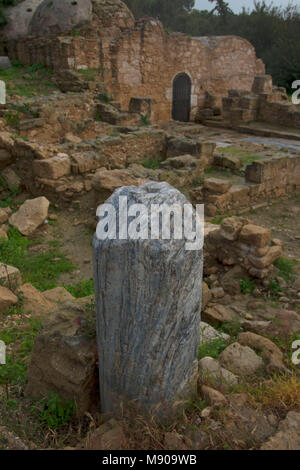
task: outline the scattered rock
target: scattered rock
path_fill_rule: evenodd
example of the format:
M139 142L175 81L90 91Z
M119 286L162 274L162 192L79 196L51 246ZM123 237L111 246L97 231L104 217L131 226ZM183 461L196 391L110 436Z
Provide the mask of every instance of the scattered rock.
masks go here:
M21 276L20 272L17 268L7 265L3 263L0 263L0 285L7 287L12 290L15 290L21 283Z
M213 306L215 307L210 307L205 310L202 314L202 319L206 322L216 327L219 326L220 323L229 322L234 320L236 316L230 309L225 307L222 305L217 304Z
M288 338L295 333L299 333L300 329L300 316L297 312L293 311L285 310L280 310L266 316L271 319L268 321L258 321L260 320L253 321L241 320L241 324L243 329L257 334L272 337L278 337L284 339Z
M264 364L262 358L257 355L253 350L246 346L243 346L238 343L233 343L224 350L221 354L219 358L221 365L229 370L234 373L241 376L248 376L256 373L263 368Z
M4 224L8 219L8 215L6 211L4 209L0 208L0 224Z
M262 445L261 450L300 450L300 412L292 411L287 414L287 416L279 425L277 433L272 437L264 444Z
M26 390L26 395L35 399L49 396L52 390L64 399L75 399L78 414L82 414L97 403L98 391L98 379L96 367L97 355L96 340L88 336L82 331L79 319L80 315L84 315L84 310L75 304L68 302L47 317L35 342L28 371L28 384Z
M229 412L226 417L222 420L223 428L223 432L226 436L226 438L239 443L239 444L247 442L247 448L259 448L263 442L271 436L275 432L278 421L274 415L271 423L268 416L262 409L251 407L248 402L248 397L246 393L236 393L229 395L228 399L230 404L227 409ZM248 443L250 439L251 444Z
M200 416L201 416L201 418L205 419L209 418L212 412L212 408L211 407L207 407L203 409Z
M6 231L4 231L4 230L1 226L0 229L0 241L4 241L2 240L7 241L8 239L8 237Z
M214 340L217 339L222 339L226 341L231 337L225 333L220 332L218 331L210 325L204 322L200 322L201 334L201 343L205 343L203 344L209 343Z
M227 404L227 400L224 395L220 392L210 387L206 386L202 386L201 388L201 392L203 397L210 405L215 407L224 406Z
M62 287L59 287L43 292L43 296L48 300L51 302L60 303L64 303L68 301L75 301L74 297L64 288Z
M262 357L268 361L267 371L271 373L278 372L283 372L287 371L287 370L283 362L283 354L279 348L270 340L265 337L249 332L239 334L238 338L238 342L244 346L248 346L255 349L261 351Z
M6 167L1 173L1 175L6 183L9 187L15 189L19 189L19 188L21 184L21 180L20 178L11 167Z
M218 299L224 297L225 293L223 288L221 287L215 287L211 289L211 293L213 297L213 298Z
M177 433L173 432L166 432L164 436L164 442L166 450L187 450L187 446L184 444L183 440Z
M26 446L24 442L22 442L20 438L14 434L14 433L7 429L7 427L1 425L0 428L0 445L1 449L12 451L13 450L29 450L28 446Z
M125 435L121 424L114 419L111 420L102 425L88 437L84 446L85 449L94 451L107 450L115 451L118 450L124 450L125 445L126 441Z
M199 372L202 378L211 380L217 385L236 385L238 382L238 377L231 372L221 366L218 361L210 357L204 357L199 362Z
M6 309L18 303L18 297L12 292L7 288L0 285L0 313L4 312Z
M165 160L161 163L161 167L164 168L185 169L196 169L199 165L199 159L196 158L190 155L183 155L175 157L169 158Z
M48 209L50 204L48 200L44 197L40 197L32 200L28 200L21 206L17 212L10 217L9 222L12 226L16 227L24 236L29 236L33 234L38 227L44 223L47 217L48 213Z
M24 312L32 314L38 316L50 313L55 307L54 303L47 300L43 294L33 286L30 284L25 284L20 287L20 291L23 297L23 304Z
M236 295L241 293L240 284L242 279L245 279L248 275L246 270L242 267L238 265L236 265L223 275L221 279L221 284L224 290L232 295Z

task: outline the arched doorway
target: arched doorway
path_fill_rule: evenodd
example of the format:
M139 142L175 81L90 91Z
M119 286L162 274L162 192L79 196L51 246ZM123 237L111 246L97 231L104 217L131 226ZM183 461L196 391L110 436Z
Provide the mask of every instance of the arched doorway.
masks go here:
M190 120L191 102L191 80L189 76L185 73L180 73L174 78L173 85L173 95L172 116L173 120L187 122Z

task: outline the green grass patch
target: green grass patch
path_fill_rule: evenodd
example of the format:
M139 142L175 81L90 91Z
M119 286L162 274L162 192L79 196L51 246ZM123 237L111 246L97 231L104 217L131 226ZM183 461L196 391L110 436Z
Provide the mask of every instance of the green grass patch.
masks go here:
M72 272L75 267L59 250L56 246L49 245L49 251L39 254L28 253L28 248L32 245L36 243L23 236L14 228L10 228L7 233L8 237L8 241L0 241L0 262L17 267L22 272L22 278L24 283L28 282L35 286L39 290L43 291L57 287L57 281L62 274Z
M159 169L161 161L162 160L158 157L150 157L142 162L142 164L145 168L155 170Z
M27 368L34 343L34 341L42 325L42 320L30 319L28 322L26 329L12 328L14 329L2 329L0 332L0 340L6 343L7 351L9 346L14 346L12 352L6 354L6 364L0 366L0 384L4 385L8 384L13 385L18 385L25 384L27 377Z
M283 289L278 282L279 281L273 280L271 280L269 284L269 288L272 294L276 296L283 292Z
M4 179L3 179L0 174L0 189L5 191L6 193L7 194L2 194L2 198L0 201L0 208L4 208L11 207L12 209L16 209L19 205L14 203L14 198L21 193L21 189L12 186L8 186Z
M281 258L274 262L275 267L279 270L279 276L283 278L284 280L288 282L292 279L295 268L297 261L286 258Z
M256 287L254 281L249 278L246 278L240 281L240 287L241 291L244 295L251 294L255 291Z
M98 68L96 68L80 69L76 71L83 76L86 80L91 81L95 80L95 79L99 73L100 72L104 70L100 67Z
M107 104L113 101L113 100L112 96L105 93L100 93L98 96L98 100L102 102L103 103L107 103Z
M53 73L52 69L48 69L41 64L34 64L31 66L26 67L18 62L12 62L12 67L4 70L0 70L0 80L2 80L6 83L7 95L16 95L30 98L37 95L49 95L53 90L57 88L52 80Z
M34 405L32 408L33 413L35 414L41 423L41 424L54 431L67 425L71 420L76 410L75 402L72 400L64 400L55 393L51 391L49 398L36 403Z
M4 118L6 122L7 125L11 127L18 127L20 123L20 113L17 111L13 110L9 110L4 114Z
M89 280L81 281L75 284L67 286L64 286L66 290L68 290L73 297L78 298L82 298L87 297L94 294L94 282L92 278L91 280Z
M255 161L263 159L264 157L263 155L253 154L252 155L252 150L249 150L232 146L231 146L223 148L219 148L220 152L234 156L240 157L242 161L244 166L248 166L247 165L252 163Z
M200 360L205 357L211 357L215 359L217 359L219 356L228 345L228 344L225 340L221 338L217 338L209 342L200 344L198 352L198 359Z
M141 115L141 119L140 126L145 127L147 127L151 125L150 117L147 113L147 115Z
M239 320L238 319L234 320L226 322L223 323L221 329L219 330L229 335L232 339L236 340L238 336L242 331L243 333L243 329Z
M217 225L221 225L224 219L228 217L228 215L223 215L221 216L217 216L211 219L210 218L210 223L213 224Z
M29 103L24 103L26 104L19 105L13 104L9 107L12 107L10 108L30 118L37 118L39 117L39 113L34 109L32 107Z
M247 157L246 156L241 158L243 159L242 160L245 167L246 166L253 163L254 162L262 159L263 157L264 156L256 155L252 155Z

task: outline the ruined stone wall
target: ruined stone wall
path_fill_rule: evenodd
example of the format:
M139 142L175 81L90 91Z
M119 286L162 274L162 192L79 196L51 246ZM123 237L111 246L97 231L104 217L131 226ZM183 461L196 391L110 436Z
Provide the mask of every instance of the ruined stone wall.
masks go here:
M273 158L254 162L246 167L245 183L241 184L232 184L229 180L210 178L206 179L203 187L195 190L191 191L191 198L194 203L205 203L206 215L213 216L217 214L223 214L233 212L238 212L242 209L248 210L265 201L271 201L300 190L300 156Z
M298 106L292 104L289 100L285 88L274 87L271 75L259 75L254 78L251 94L244 91L236 89L229 90L228 97L222 98L222 117L226 120L228 125L233 127L242 123L257 121L269 122L275 125L298 128L300 127L300 111Z
M184 72L190 76L192 84L191 99L191 119L195 117L199 106L204 106L206 90L215 96L217 106L221 104L221 99L233 88L251 90L254 76L264 68L261 61L257 60L254 48L247 40L233 36L192 38L180 33L166 34L159 20L147 19L136 23L134 27L116 31L112 35L110 29L101 31L98 36L89 28L78 36L74 35L43 38L29 38L21 40L9 41L7 45L10 57L18 60L27 65L38 62L57 71L65 69L94 69L99 71L99 81L103 80L114 99L119 101L124 109L128 109L131 97L141 96L153 98L154 102L152 120L170 120L172 113L173 81L177 74Z
M205 98L205 91L209 91L218 98L216 104L220 104L222 96L226 95L233 83L238 88L250 90L257 70L261 65L257 60L254 49L248 41L237 37L191 38L183 34L166 34L158 21L152 20L143 24L132 32L125 34L118 40L113 48L112 90L123 107L127 108L131 96L148 96L154 99L154 120L165 120L170 119L172 110L173 80L177 74L184 72L190 76L192 83L191 110L192 119L195 117L198 107L204 106Z
M66 69L81 69L98 68L102 66L101 55L101 43L96 39L88 39L81 37L75 37L64 36L60 37L40 39L34 38L28 38L25 40L9 41L7 44L8 54L10 58L15 59L26 65L30 65L39 63L47 67L51 67L55 71Z
M261 121L269 122L273 124L287 127L300 128L300 113L299 106L294 105L290 102L279 102L269 101L266 99L260 102L259 106L258 119Z

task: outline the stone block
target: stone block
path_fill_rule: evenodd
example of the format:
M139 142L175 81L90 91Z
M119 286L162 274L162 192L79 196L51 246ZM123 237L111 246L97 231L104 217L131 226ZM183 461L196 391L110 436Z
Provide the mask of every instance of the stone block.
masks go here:
M69 155L62 154L57 156L50 159L42 160L35 160L33 163L33 170L35 175L42 178L55 179L55 180L67 175L71 173L71 161Z
M240 233L239 240L248 245L252 245L257 247L262 248L269 244L271 239L271 230L252 224L248 224L243 227Z
M233 184L228 181L222 179L214 178L206 178L204 184L204 190L205 190L213 194L224 194L228 192L232 186L232 185Z

